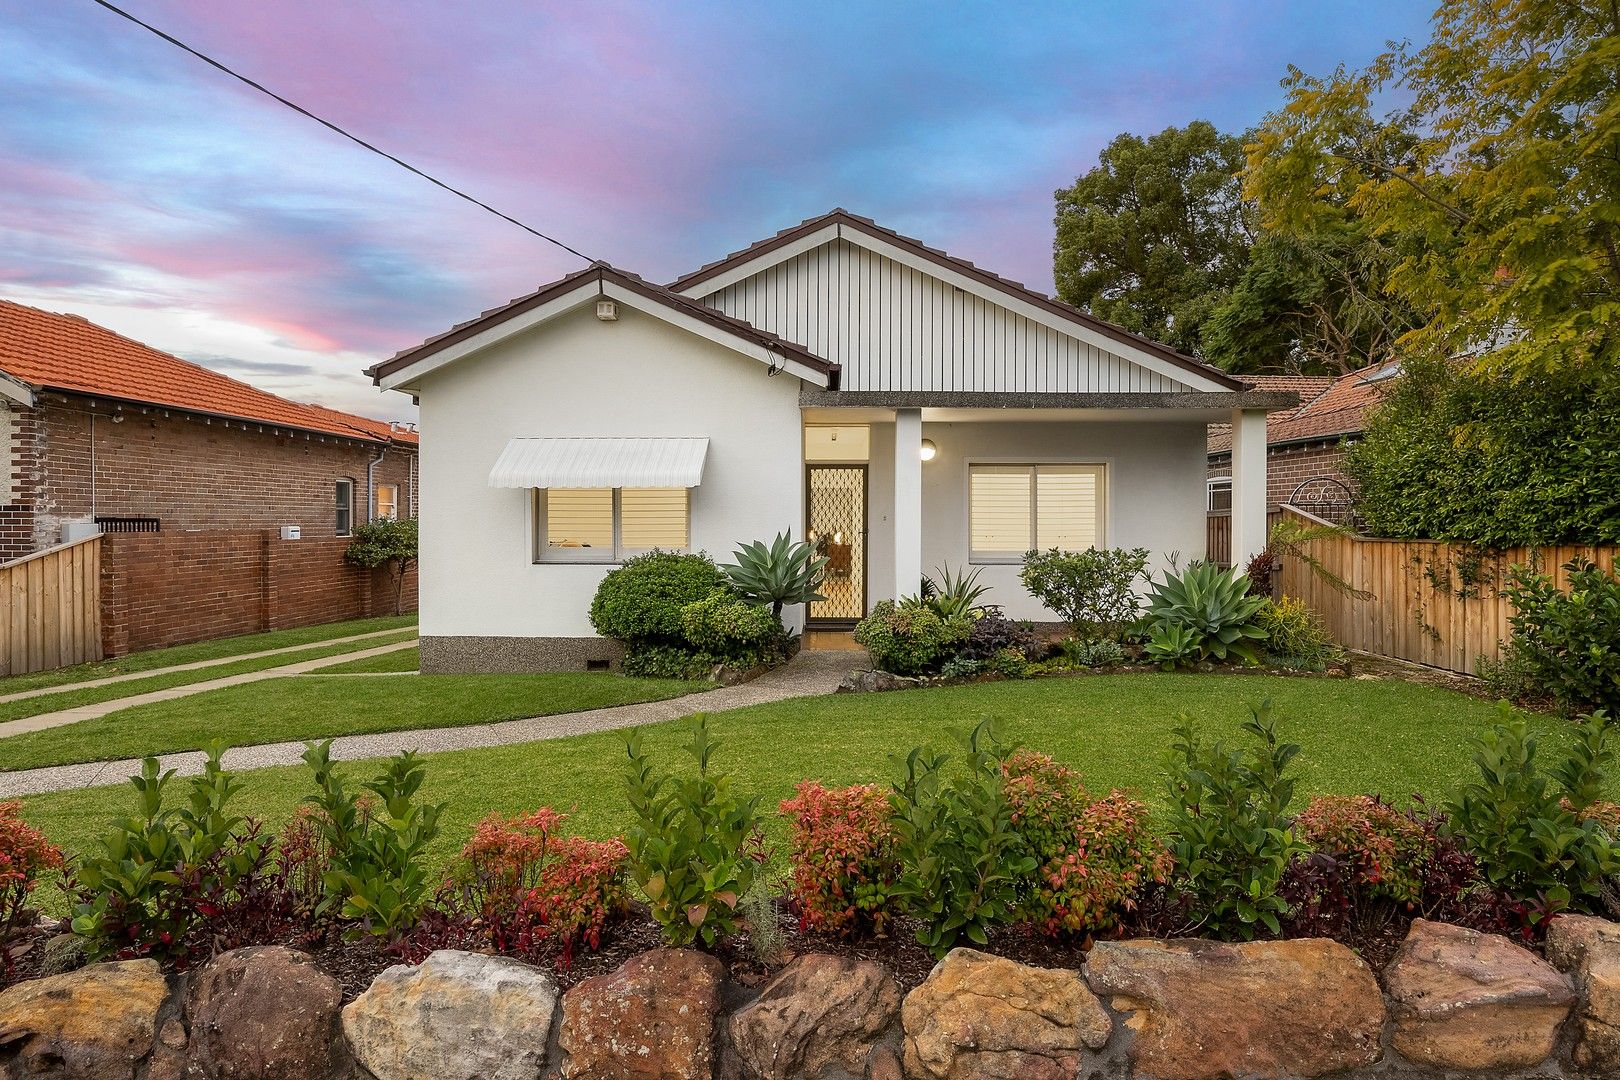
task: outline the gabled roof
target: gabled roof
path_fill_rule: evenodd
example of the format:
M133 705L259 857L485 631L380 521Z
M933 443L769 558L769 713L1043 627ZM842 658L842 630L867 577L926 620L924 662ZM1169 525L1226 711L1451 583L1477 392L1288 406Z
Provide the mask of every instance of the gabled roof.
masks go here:
M1270 414L1267 421L1267 445L1274 446L1338 439L1363 432L1367 415L1381 400L1391 378L1399 374L1400 367L1396 361L1369 366L1339 377L1321 376L1262 376L1244 377L1258 390L1288 390L1300 393L1302 403L1298 409ZM1230 425L1211 425L1208 448L1211 454L1229 452L1231 448Z
M1135 349L1234 390L1244 389L1242 383L1219 369L1107 321L954 256L838 207L690 272L669 284L670 289L689 296L698 294L706 283L756 262L761 263L760 270L776 261L768 257L830 227L872 237L902 250L918 258L963 275L995 291L1037 307L1051 315ZM779 257L785 258L795 252L786 252Z
M367 369L366 373L379 383L386 377L405 370L434 355L585 287L612 285L687 318L694 319L730 337L765 350L769 354L792 360L836 383L839 367L797 344L718 311L702 303L601 261L479 315Z
M182 411L374 442L415 443L414 433L398 431L386 423L330 409L294 402L133 340L76 315L51 312L0 299L0 372L31 387L170 408Z

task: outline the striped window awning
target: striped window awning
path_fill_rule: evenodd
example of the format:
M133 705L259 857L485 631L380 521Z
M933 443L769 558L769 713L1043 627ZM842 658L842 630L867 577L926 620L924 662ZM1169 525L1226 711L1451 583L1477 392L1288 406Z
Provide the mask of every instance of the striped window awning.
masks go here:
M491 469L489 483L491 487L522 488L692 488L700 485L708 444L708 438L616 437L556 438L520 437L510 440Z

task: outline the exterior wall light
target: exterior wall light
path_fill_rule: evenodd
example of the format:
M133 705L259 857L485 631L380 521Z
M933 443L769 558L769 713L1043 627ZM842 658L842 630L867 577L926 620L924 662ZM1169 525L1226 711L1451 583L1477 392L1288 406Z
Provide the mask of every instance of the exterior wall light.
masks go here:
M920 457L923 462L927 462L933 460L937 452L937 448L934 442L925 438L920 445Z

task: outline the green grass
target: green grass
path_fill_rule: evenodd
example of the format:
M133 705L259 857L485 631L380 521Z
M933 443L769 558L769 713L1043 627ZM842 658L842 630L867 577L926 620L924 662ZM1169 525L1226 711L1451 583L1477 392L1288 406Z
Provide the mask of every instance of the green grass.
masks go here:
M416 672L419 667L419 648L413 647L320 669L322 674L384 673Z
M0 768L14 770L89 761L113 760L197 749L217 738L232 746L316 739L331 736L466 725L584 710L666 698L710 688L710 683L628 678L608 673L568 673L543 675L431 675L397 679L280 677L121 710L106 716L0 740Z
M186 645L135 653L114 659L23 675L0 678L0 696L40 688L63 685L189 663L290 646L307 644L376 631L416 625L416 615L405 615L356 620L217 639Z
M1206 737L1240 740L1249 705L1272 698L1283 734L1305 748L1297 761L1299 804L1315 793L1382 793L1403 801L1416 791L1437 802L1472 771L1468 738L1496 717L1495 706L1451 691L1396 681L1331 680L1232 675L1135 674L998 683L905 692L798 699L713 714L712 729L722 743L715 765L732 772L736 786L770 812L769 837L779 850L786 836L774 809L800 779L813 778L836 784L892 779L891 757L994 716L1005 722L1006 735L1076 766L1094 791L1118 787L1135 791L1158 812L1166 805L1164 759L1180 712ZM572 828L584 835L606 838L629 824L619 772L624 760L622 731L520 745L432 754L423 797L447 803L431 858L442 865L462 846L476 821L493 811L509 813L545 805L572 810ZM57 793L26 799L23 816L71 851L83 850L113 814L127 811L134 801L128 788ZM238 811L279 825L311 789L306 768L279 768L246 774ZM646 745L660 763L686 765L675 751L686 733L683 721L645 728ZM1531 725L1546 736L1543 751L1568 744L1563 721L1537 715ZM369 775L379 764L372 762L345 767ZM429 684L446 676L422 676L399 684ZM366 679L355 683L391 685L388 680Z
M132 697L147 692L265 670L299 662L360 651L414 638L417 632L411 628L361 642L320 645L285 653L211 665L207 667L150 676L102 686L63 690L0 704L0 722L23 718L80 706ZM12 763L6 751L10 739L0 739L0 770L30 767ZM12 736L19 740L28 736Z

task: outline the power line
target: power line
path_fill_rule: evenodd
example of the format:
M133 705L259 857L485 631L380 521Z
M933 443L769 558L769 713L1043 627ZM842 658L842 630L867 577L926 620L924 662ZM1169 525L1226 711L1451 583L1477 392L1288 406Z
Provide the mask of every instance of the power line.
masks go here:
M92 0L97 4L292 110L310 119L367 150L382 157L419 177L505 221L588 262L596 261L592 257L453 186L312 112L171 35L105 0Z

